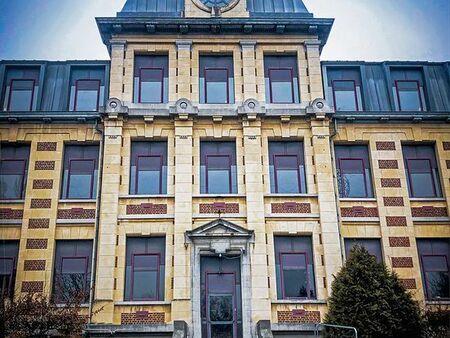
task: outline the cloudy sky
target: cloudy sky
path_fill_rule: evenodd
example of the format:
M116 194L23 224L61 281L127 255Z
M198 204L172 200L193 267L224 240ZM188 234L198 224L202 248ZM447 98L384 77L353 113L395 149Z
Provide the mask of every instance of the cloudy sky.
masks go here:
M332 17L336 19L331 35L322 55L323 60L415 60L440 61L450 60L450 0L303 0L307 7L317 17ZM109 59L106 48L102 43L93 17L100 16L114 16L122 7L126 0L0 0L0 59L48 59L53 60L76 59Z

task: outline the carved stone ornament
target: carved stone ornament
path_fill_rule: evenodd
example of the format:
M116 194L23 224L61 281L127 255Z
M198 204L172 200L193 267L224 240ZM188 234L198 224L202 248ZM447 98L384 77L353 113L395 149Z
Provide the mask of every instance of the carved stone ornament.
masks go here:
M228 11L235 7L239 1L240 0L192 0L193 3L200 9L206 12L207 12L211 13L215 15L219 15L224 12Z

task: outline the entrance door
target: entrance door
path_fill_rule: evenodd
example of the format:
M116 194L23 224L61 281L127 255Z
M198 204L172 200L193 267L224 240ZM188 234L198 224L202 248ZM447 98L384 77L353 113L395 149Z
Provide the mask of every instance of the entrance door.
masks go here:
M233 257L202 257L201 262L202 316L202 338L242 338L242 314L240 272L240 256Z

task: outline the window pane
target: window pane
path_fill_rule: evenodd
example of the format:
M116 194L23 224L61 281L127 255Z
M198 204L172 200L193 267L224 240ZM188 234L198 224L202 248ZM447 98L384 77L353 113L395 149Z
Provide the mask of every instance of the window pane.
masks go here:
M426 284L429 299L434 299L438 297L443 298L450 298L450 291L449 274L446 270L445 272L441 271L431 271L431 272L425 272Z
M230 160L228 156L207 156L208 180L208 193L230 193L230 170L229 163L230 165Z
M307 290L307 276L306 269L292 269L286 270L285 268L283 272L284 286L284 293L285 297L292 298L308 297Z
M210 319L212 321L233 321L233 299L232 295L210 295L209 297L210 305L209 303Z
M367 197L366 185L363 160L357 159L340 159L339 163L340 165L339 171L342 195L344 197Z
M160 156L139 156L138 161L137 194L161 194L161 160L162 160Z
M158 271L134 271L133 292L133 300L146 299L157 299L157 283Z
M233 326L232 324L214 324L212 325L211 326L211 338L232 338L234 337Z
M353 246L358 245L363 247L372 255L376 257L378 263L382 263L383 261L382 257L380 240L378 239L351 238L348 238L344 240L346 257L347 260L350 256L350 252L353 247Z
M159 103L163 102L163 69L141 69L140 82L140 103Z
M445 271L445 273L448 269L447 261L445 256L439 256L435 255L437 256L424 256L422 257L423 263L424 266L427 271L433 270L434 271Z
M401 110L408 111L421 111L422 107L419 88L419 84L414 81L397 81L396 84L398 93L399 105Z
M158 266L159 260L157 255L135 255L134 258L134 267L135 271L138 270L153 270L158 268Z
M76 97L75 110L80 111L96 111L98 108L98 102L100 82L99 80L77 80L76 83L77 92L76 93Z
M13 160L9 161L0 161L0 199L21 199L24 185L25 161L19 160Z
M14 260L11 258L0 258L0 275L8 275L12 274L14 267Z
M294 101L293 95L292 78L292 69L269 69L269 76L271 88L271 93L272 103L293 103Z
M70 163L70 168L69 185L68 198L91 198L92 194L92 185L93 175L95 164L94 160L72 160Z
M357 103L357 98L355 84L353 81L333 81L333 85L335 104L335 109L338 111L354 111L358 110Z
M300 191L299 186L298 164L298 160L297 156L286 156L288 155L280 156L275 156L274 160L275 162L276 177L277 193L297 193Z
M427 159L408 159L407 162L412 195L415 197L436 197L435 189L435 185L431 169L431 162Z
M61 269L62 273L85 273L87 267L86 266L86 258L63 258L62 263L62 265Z
M12 290L10 289L11 279L11 275L9 274L0 274L0 296L6 295L7 296L11 296L12 294Z
M228 71L225 69L205 69L206 95L206 103L228 103Z
M35 84L34 80L11 80L11 88L9 102L9 111L30 111L32 107L33 94L34 88L34 84Z

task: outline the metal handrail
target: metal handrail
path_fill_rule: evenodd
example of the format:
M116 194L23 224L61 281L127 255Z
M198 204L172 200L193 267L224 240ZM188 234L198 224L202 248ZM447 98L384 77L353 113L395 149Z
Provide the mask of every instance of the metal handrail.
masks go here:
M355 334L355 338L359 338L358 337L357 329L355 327L339 325L328 324L316 323L318 324L314 324L315 328L314 333L314 337L319 337L319 327L321 326L326 327L339 328L353 330L354 334Z

